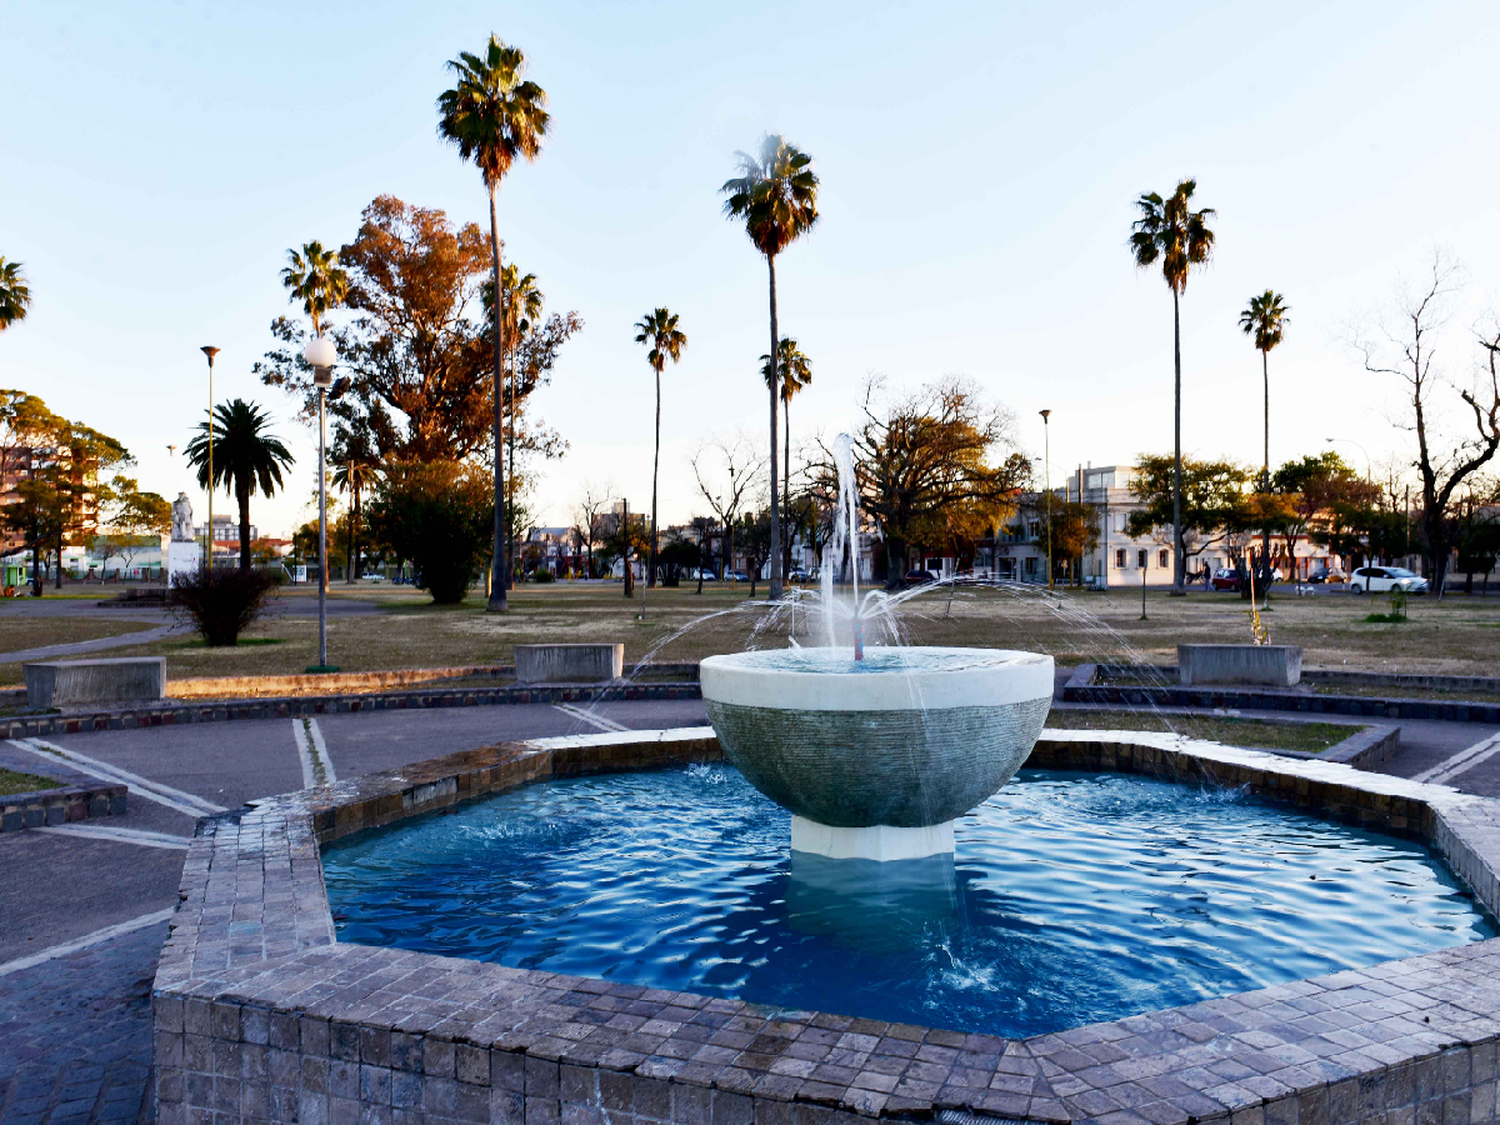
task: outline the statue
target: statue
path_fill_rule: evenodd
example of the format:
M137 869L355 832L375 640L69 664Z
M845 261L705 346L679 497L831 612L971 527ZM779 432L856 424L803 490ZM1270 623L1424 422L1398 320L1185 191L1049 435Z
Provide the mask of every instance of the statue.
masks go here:
M172 503L172 542L194 542L193 516L191 502L185 492L180 492L178 498Z

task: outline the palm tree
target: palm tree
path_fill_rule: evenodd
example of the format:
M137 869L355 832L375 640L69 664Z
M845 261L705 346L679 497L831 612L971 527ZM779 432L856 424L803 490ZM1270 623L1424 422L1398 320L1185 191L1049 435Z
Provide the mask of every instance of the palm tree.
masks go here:
M214 408L214 437L213 480L209 480L208 447L209 425L207 421L198 424L199 433L185 449L189 464L198 468L197 479L200 486L209 489L223 483L226 492L235 496L239 507L240 570L249 570L251 565L249 506L250 496L258 489L263 496L270 497L283 485L281 470L294 464L294 458L278 438L265 430L270 419L257 404L236 399Z
M779 343L777 363L774 369L769 354L761 355L763 376L768 386L774 390L773 382L779 373L782 382L780 394L783 412L784 468L783 477L783 506L790 519L790 464L789 403L797 392L811 384L812 376L809 358L799 349L795 338L783 337ZM789 534L782 550L785 569L790 570L791 542Z
M26 317L31 302L31 296L28 284L20 262L8 262L0 255L0 332Z
M301 250L291 249L287 250L289 265L282 270L282 283L290 292L290 300L301 300L305 311L311 317L315 336L321 336L323 319L332 308L342 305L347 297L349 286L348 274L339 266L338 251L324 249L319 241L314 240L304 244Z
M1129 244L1138 268L1148 268L1160 259L1164 277L1172 291L1174 316L1174 482L1173 486L1174 594L1185 594L1185 551L1182 526L1181 396L1181 365L1179 299L1185 291L1190 268L1208 262L1216 239L1206 222L1217 213L1212 209L1191 210L1191 203L1197 182L1189 177L1181 181L1172 196L1165 200L1155 192L1141 195L1136 202L1142 216L1133 223Z
M1269 407L1268 352L1282 342L1285 323L1289 322L1289 307L1285 305L1283 296L1269 289L1262 294L1252 297L1240 316L1240 326L1245 333L1253 337L1255 347L1261 352L1263 361L1264 410L1264 436L1262 490L1269 489Z
M758 156L737 152L741 175L726 182L720 191L728 196L723 208L727 217L744 220L747 235L768 263L771 357L770 400L770 490L771 494L770 597L777 600L782 593L778 499L777 418L778 381L776 375L779 334L777 319L775 259L790 243L812 228L818 220L817 201L818 179L811 167L812 159L778 135L765 136Z
M489 195L490 225L494 289L501 290L501 257L496 214L499 185L518 156L534 162L549 124L545 92L533 82L520 79L526 62L520 49L505 44L492 33L483 56L463 52L447 65L457 76L456 85L438 96L439 135L457 146L463 160L471 160L479 168ZM494 612L508 609L507 580L509 561L505 531L508 526L504 491L501 436L502 366L504 351L503 316L494 318L494 481L496 502L493 535L494 561L488 610Z
M334 463L332 482L337 489L348 494L351 500L346 561L346 583L354 583L359 560L359 541L362 494L379 475L380 467L368 425L362 423L352 429L340 427L331 452Z
M649 566L647 580L647 587L654 587L658 544L657 507L661 406L661 376L668 357L675 363L679 362L682 348L687 345L687 337L678 328L679 316L660 306L636 323L636 343L649 345L648 362L655 374L656 394L655 437L651 511Z

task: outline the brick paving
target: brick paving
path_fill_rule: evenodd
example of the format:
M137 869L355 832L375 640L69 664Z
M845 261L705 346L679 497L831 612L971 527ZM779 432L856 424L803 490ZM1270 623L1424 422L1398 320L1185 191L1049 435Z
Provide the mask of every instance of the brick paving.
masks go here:
M148 1092L152 1045L150 1017L152 979L168 927L163 923L132 932L70 955L0 977L0 1120L9 1125L63 1125L75 1122L133 1122L150 1120Z

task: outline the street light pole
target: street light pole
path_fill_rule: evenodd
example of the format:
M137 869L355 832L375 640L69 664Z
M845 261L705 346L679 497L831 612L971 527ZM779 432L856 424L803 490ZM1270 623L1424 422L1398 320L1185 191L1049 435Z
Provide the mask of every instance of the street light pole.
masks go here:
M200 350L207 356L209 376L209 399L207 439L207 460L208 482L207 512L208 516L206 542L207 567L211 569L213 565L213 496L215 485L213 465L213 406L214 402L213 379L214 359L221 349L213 346L202 346Z
M319 561L318 616L319 620L318 663L306 670L311 673L337 672L337 668L328 664L327 647L327 585L328 575L326 509L326 393L332 382L332 369L337 357L336 349L332 342L316 336L306 347L303 358L314 368L314 381L318 394L318 419L319 441L318 479L319 511L318 549Z
M1351 439L1329 437L1324 439L1328 444L1339 443L1352 444L1359 448L1366 459L1367 465L1366 479L1367 483L1373 483L1372 466L1372 462L1368 451L1359 443Z
M1047 578L1049 591L1054 590L1052 531L1052 496L1050 486L1050 409L1044 409L1039 412L1044 422L1044 466L1046 497L1047 541Z

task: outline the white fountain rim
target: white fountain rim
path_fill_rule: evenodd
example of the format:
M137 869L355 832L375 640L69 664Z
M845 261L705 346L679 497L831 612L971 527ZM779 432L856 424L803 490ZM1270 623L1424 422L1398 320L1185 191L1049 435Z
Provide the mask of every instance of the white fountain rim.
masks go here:
M1001 706L1051 697L1054 689L1054 665L1051 656L1011 650L943 648L916 650L971 659L973 663L951 668L903 668L886 671L837 672L805 668L767 667L765 651L709 657L700 664L700 682L704 700L723 704L781 710L816 711L936 710L963 707Z

